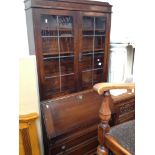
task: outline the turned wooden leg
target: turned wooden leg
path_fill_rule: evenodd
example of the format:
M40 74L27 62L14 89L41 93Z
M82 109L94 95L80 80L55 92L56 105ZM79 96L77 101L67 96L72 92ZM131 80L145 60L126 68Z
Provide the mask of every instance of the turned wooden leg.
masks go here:
M111 101L111 96L109 92L109 90L114 89L133 89L135 88L135 84L133 83L98 83L93 86L93 89L100 95L104 94L103 95L103 99L99 113L99 116L101 120L101 122L98 127L98 137L99 145L97 149L97 154L100 155L108 155L108 149L106 149L105 142L105 135L109 132L110 128L109 124L108 123L111 117L111 111L109 106Z
M108 123L111 117L111 113L109 105L110 101L110 95L109 91L105 91L103 95L103 99L99 113L99 116L101 120L100 124L98 126L98 137L99 145L97 149L97 154L100 155L108 155L108 150L105 146L105 134L107 134L109 132L110 128L109 124Z

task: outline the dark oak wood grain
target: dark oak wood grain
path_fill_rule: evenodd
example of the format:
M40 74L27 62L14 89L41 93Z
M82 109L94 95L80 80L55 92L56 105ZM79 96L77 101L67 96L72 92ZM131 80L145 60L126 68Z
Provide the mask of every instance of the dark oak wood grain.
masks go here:
M76 92L83 90L90 89L96 83L104 81L105 82L107 81L108 69L108 55L110 38L111 6L110 4L102 2L86 1L76 1L66 0L56 1L34 0L26 0L25 5L27 20L27 24L29 44L30 54L35 54L37 61L37 68L39 85L40 99L41 101L57 97Z
M97 154L102 155L108 155L109 150L113 152L114 154L119 155L131 155L131 153L127 150L119 143L119 139L114 138L114 137L109 134L110 129L109 122L111 115L111 111L110 106L112 101L111 98L110 90L113 89L124 89L131 90L135 88L135 84L133 83L99 83L93 86L94 90L100 95L103 94L103 101L100 108L99 112L99 116L101 121L98 128L98 140L99 144L97 150ZM133 111L134 109L134 105L130 105L130 102L126 102L128 103L121 106L121 104L119 108L118 106L114 109L118 109L116 110L117 115L124 115L126 112ZM119 116L116 118L119 120L120 122L120 117ZM129 135L128 132L127 135ZM133 143L132 145L134 145Z
M34 0L25 0L25 8L27 19L27 24L29 44L30 54L36 54L39 91L41 106L44 145L46 155L57 154L86 154L92 154L97 147L97 126L99 122L98 113L103 98L94 93L92 89L93 85L100 82L106 82L108 75L108 68L110 35L111 19L112 7L109 3L85 0ZM113 107L111 118L108 118L111 126L133 118L134 117L134 99L126 95L125 99L117 100L115 107L112 103L110 106ZM104 130L103 123L101 126L101 130L108 131L108 125ZM128 102L133 103L132 106ZM128 104L124 105L127 101Z
M51 152L48 154L57 154L61 153L68 154L70 151L74 153L76 152L73 150L78 150L77 152L86 147L88 152L92 150L97 151L98 140L97 139L97 133L99 121L98 113L102 102L103 96L100 96L95 92L91 88L91 90L84 91L77 93L75 93L54 99L45 101L42 102L41 107L42 114L43 118L43 123L45 126L46 131L45 133L47 138L46 144L48 144L47 150ZM133 110L127 111L123 114L119 112L126 103L130 103L134 104L134 94L124 94L123 97L119 96L118 97L114 96L109 100L114 103L109 107L113 107L112 113L110 121L110 127L120 123L120 117L122 122L127 121L134 117ZM103 125L101 123L101 133L104 128L102 129ZM105 130L108 131L108 125ZM90 143L88 141L94 139ZM91 145L91 147L88 146Z

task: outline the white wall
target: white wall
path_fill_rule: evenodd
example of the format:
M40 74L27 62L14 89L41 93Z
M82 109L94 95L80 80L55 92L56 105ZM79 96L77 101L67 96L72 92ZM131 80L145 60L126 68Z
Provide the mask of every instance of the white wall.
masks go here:
M25 20L24 5L23 0L4 1L2 0L0 6L1 4L0 15L0 72L0 98L1 102L0 115L1 128L0 137L1 137L0 142L2 146L0 150L0 154L18 154L19 151L18 146L19 140L18 135L19 113L19 57L20 57L28 55L28 45Z
M36 68L36 63L35 56L26 56L28 57L20 58L19 65L20 78L19 79L19 89L20 87L19 96L19 113L23 115L26 114L35 112L39 112L39 104L36 103L39 103L38 83L37 73Z
M26 24L24 0L15 0L13 1L3 1L1 7L1 17L2 15L1 22L2 22L1 26L2 26L0 30L3 35L5 43L4 46L5 44L7 48L16 50L16 52L11 52L18 57L21 57L29 55L28 44L27 37L27 33ZM9 47L7 46L12 45Z
M154 150L150 150L154 147L154 142L150 142L150 139L147 137L152 137L152 139L155 139L155 128L153 124L155 116L154 108L155 110L154 101L154 89L152 92L150 88L154 88L155 82L154 68L155 64L154 57L154 41L155 31L154 16L155 12L153 0L144 1L134 0L108 0L113 6L112 22L111 33L111 39L115 41L123 40L127 40L135 42L136 50L135 58L136 90L136 111L136 128L139 128L136 131L136 154L154 154ZM1 114L0 121L3 126L1 126L1 131L0 136L2 140L3 146L0 151L4 153L0 154L12 154L13 151L18 153L18 147L15 146L15 140L18 145L18 134L12 134L18 132L18 109L19 79L19 58L22 57L28 56L28 45L26 29L25 13L23 0L18 0L6 1L1 1L0 18L1 22L0 29L0 36L1 40L0 45L0 51L1 55L0 60L1 65L0 66L1 74L0 79L1 97ZM8 149L8 138L14 141L13 147L10 149ZM149 141L150 148L148 149L145 142L146 142ZM148 129L147 136L144 135ZM10 119L16 120L11 122ZM143 134L143 137L140 135ZM152 118L153 120L149 119Z
M135 6L133 4L136 2L133 0L106 0L113 6L112 9L112 13L111 30L111 42L134 42L135 40L135 27L134 23L135 21L134 17L135 11Z
M14 0L12 1L1 1L0 18L0 68L1 72L0 75L0 88L1 92L0 99L1 97L0 120L1 124L2 122L0 136L1 137L0 142L2 146L0 150L0 154L18 154L19 150L18 143L19 145L19 133L18 135L19 127L19 114L21 114L25 111L26 113L31 111L38 112L38 106L37 108L38 103L35 97L31 98L31 103L29 98L25 98L27 94L23 94L25 101L21 109L20 103L23 103L19 97L21 92L20 89L23 85L20 85L20 72L21 58L25 59L29 54L28 46L27 33L25 15L24 4L24 0ZM29 69L30 73L27 72L29 76L34 71L35 64L31 62L31 63L26 64L31 66ZM25 106L26 101L28 101L27 104L33 103L29 108ZM34 91L34 97L36 94L37 84ZM24 83L30 79L28 75ZM35 78L33 85L38 81ZM40 121L36 123L38 123L38 129L40 132L39 125ZM21 75L24 76L25 72ZM18 112L21 110L23 112ZM40 141L40 145L41 143L43 141Z
M19 86L20 86L19 93L19 114L22 115L23 115L36 112L39 114L39 118L38 118L36 123L38 132L39 142L41 150L42 155L43 153L43 146L42 137L41 122L39 98L38 86L37 69L36 62L36 58L33 54L33 56L26 56L22 58L20 58L19 65Z

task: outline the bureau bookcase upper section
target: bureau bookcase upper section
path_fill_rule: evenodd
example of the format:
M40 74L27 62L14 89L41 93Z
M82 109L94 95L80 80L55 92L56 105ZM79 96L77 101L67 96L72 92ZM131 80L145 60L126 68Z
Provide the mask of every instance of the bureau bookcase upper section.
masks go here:
M40 98L42 100L48 99L83 90L90 89L96 83L100 82L107 81L108 65L108 57L110 34L111 12L111 6L107 3L91 1L71 0L48 1L40 0L26 0L25 3L27 22L29 45L30 54L35 54L37 61L37 67L39 84Z

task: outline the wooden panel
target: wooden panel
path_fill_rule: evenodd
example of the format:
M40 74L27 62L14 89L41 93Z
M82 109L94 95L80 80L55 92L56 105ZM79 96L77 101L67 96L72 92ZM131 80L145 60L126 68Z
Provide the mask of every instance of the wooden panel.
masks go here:
M119 97L114 97L115 101L115 109L117 114L117 118L115 124L119 124L127 121L135 119L135 98L134 93L130 94L127 94L127 93ZM124 96L124 98L121 97Z
M66 151L66 153L64 154L69 155L83 155L92 150L93 149L94 151L94 148L97 148L98 142L96 141L97 137L93 137L88 140L80 144L76 147L71 149L72 150Z
M98 120L98 112L101 102L101 96L100 96L92 90L88 91L85 91L60 98L54 100L50 100L45 102L42 102L42 112L44 116L44 122L45 124L48 137L54 137L59 135L65 132L68 132L76 128L89 125L89 124L94 123L94 121ZM53 121L53 124L48 123Z
M79 130L79 131L74 132L68 136L57 140L55 144L51 148L51 154L57 154L61 152L67 152L67 150L74 150L74 147L77 146L82 143L88 141L93 137L96 137L96 143L97 141L97 124L92 126L91 126L87 128Z
M67 155L76 154L86 154L90 151L94 151L98 143L97 138L97 125L99 121L98 112L101 104L102 96L99 96L96 92L90 91L85 91L78 93L76 93L59 98L42 102L42 111L49 145L48 152L49 150L49 155L58 154L63 154ZM128 111L122 111L125 109L121 107L123 107L124 103L130 103L134 104L134 94L125 94L117 96L112 96L114 103L114 108L111 120L110 121L110 125L112 126L129 120L135 115L130 107ZM96 137L96 141L95 138L93 138Z

